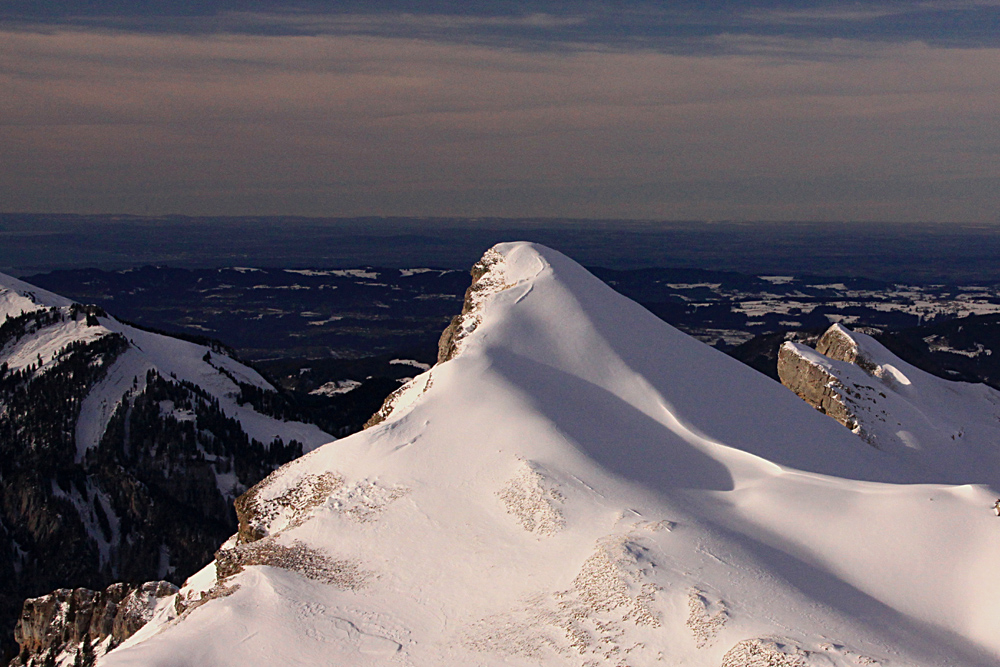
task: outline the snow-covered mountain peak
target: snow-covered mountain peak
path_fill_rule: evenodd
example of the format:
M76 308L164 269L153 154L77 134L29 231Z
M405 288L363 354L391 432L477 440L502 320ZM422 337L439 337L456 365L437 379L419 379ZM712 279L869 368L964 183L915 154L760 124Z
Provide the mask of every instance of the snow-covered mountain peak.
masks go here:
M868 665L993 665L1000 657L996 628L1000 582L988 555L1000 548L1000 533L990 506L997 486L954 485L926 476L913 485L921 465L873 448L763 375L682 334L619 295L562 254L521 242L494 247L474 273L475 283L454 333L464 332L439 364L400 389L370 428L288 463L239 500L240 532L136 635L101 660L101 665L269 665L281 662L341 665L651 665L829 667Z

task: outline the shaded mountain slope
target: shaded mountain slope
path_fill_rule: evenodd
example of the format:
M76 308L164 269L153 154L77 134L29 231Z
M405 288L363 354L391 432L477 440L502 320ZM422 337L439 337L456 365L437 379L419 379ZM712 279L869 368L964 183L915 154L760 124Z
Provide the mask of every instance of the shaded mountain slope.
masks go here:
M180 582L205 561L236 525L231 501L278 466L333 438L313 425L283 421L254 410L244 397L273 394L273 388L257 373L220 350L154 334L118 322L98 307L82 306L8 276L0 275L0 552L0 628L3 634L3 652L9 654L14 621L24 599L64 586L102 588L117 580L136 582L166 578Z

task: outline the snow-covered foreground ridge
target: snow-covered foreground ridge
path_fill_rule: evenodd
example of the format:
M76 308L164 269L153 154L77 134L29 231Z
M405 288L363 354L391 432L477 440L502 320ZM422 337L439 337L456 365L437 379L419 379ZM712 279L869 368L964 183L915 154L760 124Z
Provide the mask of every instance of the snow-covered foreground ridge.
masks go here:
M241 532L131 639L99 661L101 665L609 665L777 666L918 665L987 666L1000 662L1000 575L993 561L1000 545L1000 522L990 509L998 488L995 478L940 476L917 457L876 449L766 377L673 329L557 252L533 244L496 245L483 259L463 317L450 329L447 360L419 376L392 398L379 423L363 432L320 448L278 470L240 500Z

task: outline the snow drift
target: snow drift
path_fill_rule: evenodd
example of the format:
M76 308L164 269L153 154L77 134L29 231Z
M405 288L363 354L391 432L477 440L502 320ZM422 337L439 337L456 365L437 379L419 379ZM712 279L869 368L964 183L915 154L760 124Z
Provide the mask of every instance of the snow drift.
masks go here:
M770 379L671 328L555 251L526 243L499 244L480 261L463 315L449 329L446 360L396 391L368 430L322 447L276 471L239 500L240 530L173 598L166 598L150 623L98 663L105 666L326 664L333 665L651 665L835 667L854 665L987 666L1000 661L1000 577L993 561L1000 545L1000 524L990 509L999 487L991 469L931 465L917 453L874 448ZM996 444L982 441L978 450L995 458ZM944 419L929 406L922 416Z

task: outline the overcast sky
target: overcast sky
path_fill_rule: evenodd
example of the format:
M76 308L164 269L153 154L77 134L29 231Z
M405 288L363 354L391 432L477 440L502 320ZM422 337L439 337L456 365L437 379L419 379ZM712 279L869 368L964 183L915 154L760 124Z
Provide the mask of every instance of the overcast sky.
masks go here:
M310 2L15 0L0 4L0 211L216 215L532 216L659 219L963 221L996 223L1000 215L1000 0L900 2L765 1L658 2L461 0Z

